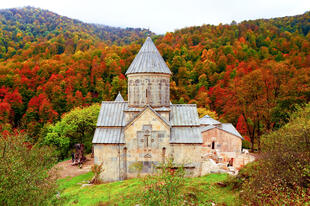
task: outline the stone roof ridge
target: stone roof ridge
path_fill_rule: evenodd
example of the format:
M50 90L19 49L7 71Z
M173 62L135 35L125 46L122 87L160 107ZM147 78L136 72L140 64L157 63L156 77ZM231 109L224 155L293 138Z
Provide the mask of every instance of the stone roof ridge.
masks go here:
M114 101L117 102L124 102L124 100L120 92L118 92L118 94Z
M125 74L128 75L128 74L141 73L153 73L172 74L170 70L150 37L147 37L142 47L141 48Z

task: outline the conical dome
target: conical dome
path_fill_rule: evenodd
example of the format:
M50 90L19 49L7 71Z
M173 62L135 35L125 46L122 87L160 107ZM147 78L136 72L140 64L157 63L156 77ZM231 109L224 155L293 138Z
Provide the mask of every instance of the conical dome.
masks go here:
M154 44L150 37L147 37L147 38L143 45L128 69L126 73L126 75L130 74L141 73L154 73L171 74L171 72Z

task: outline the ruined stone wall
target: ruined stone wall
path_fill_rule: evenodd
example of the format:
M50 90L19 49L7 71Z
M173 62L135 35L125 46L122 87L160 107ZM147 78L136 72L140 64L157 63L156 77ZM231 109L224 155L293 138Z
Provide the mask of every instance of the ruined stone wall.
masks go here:
M164 74L129 74L128 77L128 102L130 107L143 107L147 104L151 105L152 107L156 107L169 106L170 100L170 75Z
M212 152L212 146L212 142L214 142L214 148L213 150L217 150L221 152L227 152L227 154L232 153L240 154L241 153L242 145L242 140L238 137L217 128L215 128L204 132L202 132L203 142L203 152Z

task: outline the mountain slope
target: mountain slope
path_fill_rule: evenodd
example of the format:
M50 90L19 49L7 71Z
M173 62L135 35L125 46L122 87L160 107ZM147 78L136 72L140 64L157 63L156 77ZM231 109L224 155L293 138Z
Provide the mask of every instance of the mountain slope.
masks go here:
M196 103L198 107L215 111L220 118L240 126L244 136L249 136L252 142L257 142L262 134L280 126L287 120L288 115L296 106L310 101L310 38L308 26L310 18L308 12L302 15L271 19L252 20L230 25L207 25L186 28L169 33L164 36L153 36L154 41L173 74L171 81L171 102L176 103ZM44 124L57 122L62 114L78 106L88 105L105 100L113 100L119 90L126 99L127 81L124 75L138 51L146 34L146 30L127 30L87 24L46 11L32 8L1 10L0 18L0 131L22 128L28 132L34 143L44 132ZM127 40L132 44L125 44ZM114 43L122 45L110 45Z
M29 42L48 40L61 36L66 40L71 39L77 40L78 39L86 39L90 41L103 41L109 44L115 44L120 45L129 44L144 38L149 34L154 34L147 29L133 28L127 28L125 29L95 24L90 24L84 23L78 20L68 18L49 11L31 7L25 7L23 8L4 9L0 10L0 57L11 57L4 54L9 52L10 47L13 49L21 49Z

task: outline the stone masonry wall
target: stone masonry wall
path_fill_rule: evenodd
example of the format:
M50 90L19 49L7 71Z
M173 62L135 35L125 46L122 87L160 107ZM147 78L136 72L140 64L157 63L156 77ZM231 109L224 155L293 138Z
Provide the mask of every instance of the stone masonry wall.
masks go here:
M187 173L187 176L199 176L200 174L201 160L201 148L202 150L201 144L171 144L167 151L168 153L168 157L173 157L175 163L183 165Z
M224 131L217 128L215 128L204 132L202 132L203 142L203 152L211 152L212 150L212 142L214 142L214 149L215 149L221 152L225 152L229 153L230 152L234 153L239 154L241 153L242 141L240 138L234 135Z
M120 164L121 154L119 153L120 149L121 146L116 144L94 144L94 164L101 165L99 164L103 163L103 170L101 174L101 179L104 181L108 181L106 182L120 180L120 172L121 172L120 168Z
M167 154L166 150L169 146L170 132L169 126L165 124L162 120L149 109L147 109L130 125L125 128L124 132L127 151L127 178L133 178L142 175L152 173L156 170L154 166L160 164L166 158ZM137 167L141 167L141 171L138 170Z
M151 105L152 107L156 107L169 106L170 100L170 75L164 74L129 74L128 77L128 102L130 107L143 107L147 104Z

